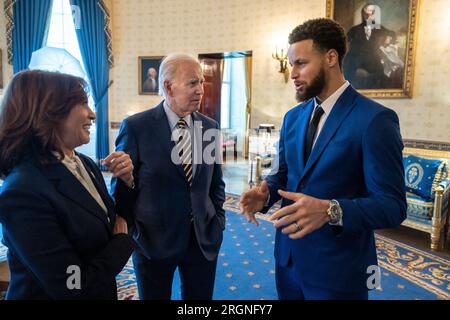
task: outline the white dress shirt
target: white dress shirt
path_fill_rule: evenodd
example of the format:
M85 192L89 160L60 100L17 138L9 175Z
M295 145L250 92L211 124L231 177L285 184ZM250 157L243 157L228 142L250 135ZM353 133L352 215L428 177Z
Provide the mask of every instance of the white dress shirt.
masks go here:
M90 176L81 160L75 153L72 157L65 156L61 161L63 165L65 165L68 170L77 178L83 186L95 200L107 215L107 209L105 204L97 190L92 180L91 176Z
M196 169L196 161L198 157L198 153L197 150L194 150L194 143L196 135L191 114L190 114L182 118L186 121L186 124L191 135L192 161L192 172L194 178ZM177 125L180 118L168 105L167 101L164 101L163 105L169 124L172 134L175 129L178 129Z
M324 111L324 113L321 118L319 122L315 137L313 143L313 145L311 151L313 149L319 135L332 109L339 98L348 86L350 85L348 81L344 81L346 82L339 88L336 91L320 104L320 105ZM316 99L314 99L315 106L313 112L312 111L310 122L312 119L312 115L313 117L314 112L318 105L317 101L317 97Z

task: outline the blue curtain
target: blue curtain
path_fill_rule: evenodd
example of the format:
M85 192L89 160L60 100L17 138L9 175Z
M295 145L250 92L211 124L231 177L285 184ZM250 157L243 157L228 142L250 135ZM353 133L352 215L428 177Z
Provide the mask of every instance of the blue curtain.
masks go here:
M13 10L13 16L14 26L12 32L13 68L13 72L16 73L22 70L27 69L33 52L43 47L43 42L50 20L52 4L52 0L18 0L14 3Z
M107 41L105 31L105 19L104 14L99 5L97 0L70 0L71 4L79 7L79 27L76 31L82 57L91 85L91 91L96 108L97 121L96 122L96 154L97 160L105 158L109 153L108 102L109 64L108 64Z

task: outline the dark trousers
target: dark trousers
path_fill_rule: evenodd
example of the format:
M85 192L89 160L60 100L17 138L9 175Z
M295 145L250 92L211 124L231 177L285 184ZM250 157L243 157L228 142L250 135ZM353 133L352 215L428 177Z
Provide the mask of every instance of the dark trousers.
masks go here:
M279 300L368 300L368 292L367 290L360 292L345 292L335 291L330 289L317 287L309 285L299 278L297 271L296 273L291 258L288 266L284 267L276 265L276 286Z
M200 249L192 226L190 241L186 254L180 260L158 260L148 259L140 253L134 252L132 257L137 280L138 289L140 300L171 300L172 284L175 270L178 266L181 283L181 298L184 300L211 300L213 296L213 292L215 279L217 260L209 261L204 257Z

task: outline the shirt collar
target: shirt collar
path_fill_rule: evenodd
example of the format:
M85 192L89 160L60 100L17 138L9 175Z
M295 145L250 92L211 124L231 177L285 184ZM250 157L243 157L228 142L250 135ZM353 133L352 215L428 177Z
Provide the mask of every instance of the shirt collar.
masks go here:
M72 156L68 156L65 154L63 154L64 156L62 159L61 156L58 151L52 151L52 153L56 158L62 162L65 161L72 162L70 161L75 161L75 157L77 156L75 152L74 150Z
M320 104L320 105L324 111L325 115L328 116L336 102L348 86L350 85L348 81L345 81L343 85L340 87L331 95ZM319 100L318 101L317 96L314 100L314 108L316 108Z
M176 127L178 122L180 118L170 107L167 102L167 100L165 100L163 104L164 110L168 119L171 130L172 130ZM186 121L187 127L191 128L192 126L192 118L191 113L183 118Z

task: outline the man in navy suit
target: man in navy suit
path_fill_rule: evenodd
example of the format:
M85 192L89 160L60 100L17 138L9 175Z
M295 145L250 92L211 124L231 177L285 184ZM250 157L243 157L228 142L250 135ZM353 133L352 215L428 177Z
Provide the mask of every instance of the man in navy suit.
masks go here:
M346 40L343 28L333 20L321 18L307 21L293 30L289 37L290 46L288 56L292 67L291 76L294 82L297 98L301 103L286 114L280 134L278 168L261 185L241 194L241 209L249 220L257 224L254 212L265 212L282 197L282 208L270 217L277 229L275 247L277 291L280 299L368 299L368 290L378 283L369 278L380 274L373 274L377 261L373 230L398 226L405 218L406 206L402 152L403 147L398 118L395 112L359 94L344 78L342 72L342 60L346 51Z
M159 85L163 90L164 100L154 108L132 116L123 121L116 143L116 149L127 152L133 160L135 185L130 188L119 180L113 179L112 190L118 213L127 219L139 248L132 256L136 273L140 299L170 299L174 272L178 266L182 285L182 299L212 299L218 253L221 245L225 223L223 205L225 197L220 159L216 160L214 151L219 142L218 137L218 124L213 120L197 112L203 95L203 75L199 62L193 57L182 54L174 54L165 58L160 66Z

